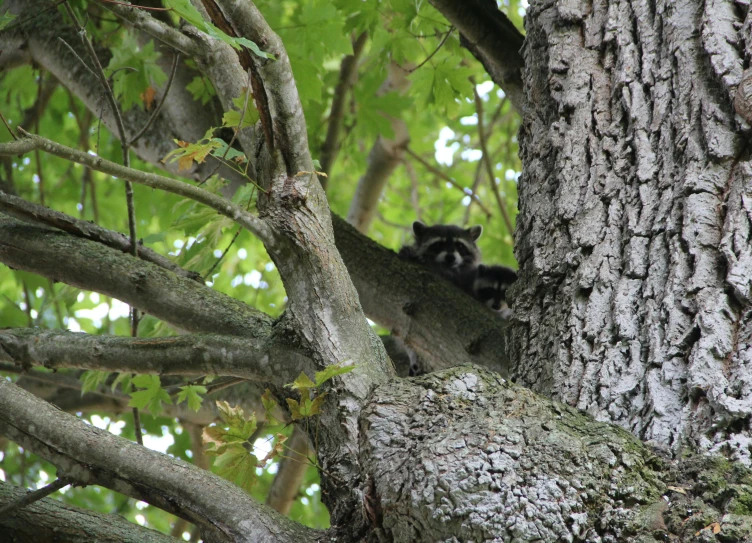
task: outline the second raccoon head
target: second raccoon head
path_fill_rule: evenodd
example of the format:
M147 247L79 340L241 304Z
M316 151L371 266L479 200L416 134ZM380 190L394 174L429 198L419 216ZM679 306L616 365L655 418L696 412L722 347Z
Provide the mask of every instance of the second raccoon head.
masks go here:
M412 224L416 240L415 248L419 257L425 262L434 264L449 269L457 269L465 267L475 267L480 261L480 252L475 243L482 233L482 226L474 226L467 229L452 225L443 225L427 226L418 220Z
M506 290L517 280L517 275L515 271L508 267L497 265L486 266L482 264L478 266L472 289L474 297L482 303L495 311L501 311L507 308L506 297Z

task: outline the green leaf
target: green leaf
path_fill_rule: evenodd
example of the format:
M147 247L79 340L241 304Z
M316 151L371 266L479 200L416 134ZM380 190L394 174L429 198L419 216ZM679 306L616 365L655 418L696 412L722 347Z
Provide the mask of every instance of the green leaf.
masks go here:
M1 30L8 26L16 17L16 15L11 14L7 12L0 16L0 30Z
M205 21L198 10L191 5L189 0L165 0L166 5L171 8L189 23L213 37L222 41L239 50L241 46L245 46L258 56L262 58L274 59L273 55L264 52L253 42L245 38L235 38L228 35L208 21Z
M343 363L328 366L323 370L315 373L315 386L320 386L327 381L338 375L346 374L354 370L357 366L352 364L350 365L346 365L348 361Z
M104 383L110 374L111 372L95 370L88 370L83 373L80 378L82 385L82 395L87 392L91 392L97 389L100 385Z
M249 492L251 491L256 481L256 468L258 461L254 455L250 453L242 446L233 446L227 448L225 452L216 458L214 465L214 469L217 474Z
M188 407L194 411L198 411L202 405L203 399L202 395L207 394L207 389L205 386L197 385L182 386L177 398L177 403L181 403L186 400L187 400Z
M167 392L161 386L161 382L159 376L153 375L138 375L132 379L133 385L138 387L144 389L130 393L131 400L128 405L140 409L148 408L149 412L154 416L158 416L162 411L162 403L172 404L172 400Z
M161 86L166 82L167 76L156 63L159 56L155 49L153 40L141 46L135 35L130 32L125 32L119 44L112 49L112 57L107 69L112 72L113 86L113 92L120 98L122 110L126 111L137 104L149 103L147 89Z
M205 77L197 76L185 87L191 94L194 100L199 102L203 105L208 104L215 95L216 97L216 92L212 84Z

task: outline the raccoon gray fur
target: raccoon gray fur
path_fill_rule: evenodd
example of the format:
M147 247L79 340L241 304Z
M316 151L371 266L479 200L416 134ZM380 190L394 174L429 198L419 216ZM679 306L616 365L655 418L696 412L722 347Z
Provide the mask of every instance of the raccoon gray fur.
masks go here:
M433 272L459 284L460 279L467 274L475 270L481 259L480 251L475 243L482 234L482 226L478 225L466 229L453 225L440 225L428 226L420 221L415 221L412 226L415 237L415 244L402 247L398 255L403 259L418 262Z
M499 265L485 265L481 264L477 268L473 279L469 290L472 295L479 301L496 312L504 312L508 310L508 306L506 300L506 293L508 289L517 279L517 275L515 271L510 268ZM466 281L466 286L470 283Z

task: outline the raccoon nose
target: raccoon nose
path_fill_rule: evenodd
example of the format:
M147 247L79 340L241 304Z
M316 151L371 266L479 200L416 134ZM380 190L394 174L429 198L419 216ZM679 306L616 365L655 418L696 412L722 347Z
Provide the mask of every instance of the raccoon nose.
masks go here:
M454 264L456 260L456 256L455 253L447 253L445 256L445 262L448 264Z
M497 300L496 299L493 303L492 308L493 310L497 311L501 310L501 301Z

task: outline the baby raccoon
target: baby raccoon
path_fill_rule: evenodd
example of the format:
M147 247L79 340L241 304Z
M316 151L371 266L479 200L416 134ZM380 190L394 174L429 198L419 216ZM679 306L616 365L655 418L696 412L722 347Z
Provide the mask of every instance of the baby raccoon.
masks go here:
M472 284L472 295L480 302L497 312L502 312L508 309L506 301L506 291L517 278L516 272L510 268L499 265L492 265L490 266L481 264L477 268Z
M415 244L402 247L398 255L404 259L419 262L432 271L456 282L462 275L474 270L479 263L481 258L480 252L475 243L479 238L482 232L482 226L473 226L467 229L452 225L442 225L428 226L417 220L413 224L413 231L415 235Z

